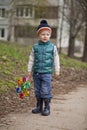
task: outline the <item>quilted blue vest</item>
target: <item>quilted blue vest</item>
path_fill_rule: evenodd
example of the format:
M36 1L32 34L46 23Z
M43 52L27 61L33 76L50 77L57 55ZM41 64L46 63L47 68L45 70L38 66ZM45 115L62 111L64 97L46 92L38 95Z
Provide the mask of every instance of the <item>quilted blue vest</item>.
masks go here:
M44 43L40 41L38 43L34 45L33 50L34 48L34 64L33 69L34 73L52 73L53 72L54 60L53 62L54 58L54 51L53 53L54 49L54 45L49 41L45 43Z

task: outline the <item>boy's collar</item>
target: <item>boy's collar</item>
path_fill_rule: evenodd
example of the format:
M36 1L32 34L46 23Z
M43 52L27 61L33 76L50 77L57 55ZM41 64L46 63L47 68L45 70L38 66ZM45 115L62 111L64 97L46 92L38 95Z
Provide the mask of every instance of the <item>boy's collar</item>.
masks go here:
M43 44L47 44L46 45L50 43L50 41L45 42L45 43L40 40L39 41L38 43L41 45Z

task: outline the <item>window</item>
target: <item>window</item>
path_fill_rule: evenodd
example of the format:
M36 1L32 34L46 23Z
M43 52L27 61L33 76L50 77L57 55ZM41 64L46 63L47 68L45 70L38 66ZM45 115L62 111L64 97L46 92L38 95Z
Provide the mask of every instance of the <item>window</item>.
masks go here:
M19 10L20 9L16 8L16 16L19 16Z
M1 38L5 37L5 30L6 29L2 28L0 30L0 37L3 37Z
M36 32L36 28L32 26L23 25L25 26L17 25L19 26L15 26L15 37L20 37L24 38L22 37L32 38L36 37L36 33L34 32Z
M28 16L29 8L25 8L25 16Z
M20 8L20 16L22 17L24 14L24 8Z
M31 18L34 17L34 12L33 14L34 10L33 6L29 5L30 6L20 6L16 8L16 16L19 17L27 17Z
M5 12L6 14L5 9L6 8L1 8L0 11L0 15L1 17L5 17Z

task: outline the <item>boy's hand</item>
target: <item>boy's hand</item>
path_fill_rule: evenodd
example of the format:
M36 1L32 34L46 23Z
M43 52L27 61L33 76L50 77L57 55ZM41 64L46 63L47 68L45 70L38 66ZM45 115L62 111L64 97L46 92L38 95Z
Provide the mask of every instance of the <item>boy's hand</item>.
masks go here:
M55 72L55 76L56 78L61 74L59 72Z
M32 76L30 72L28 73L28 77L30 80L31 76Z

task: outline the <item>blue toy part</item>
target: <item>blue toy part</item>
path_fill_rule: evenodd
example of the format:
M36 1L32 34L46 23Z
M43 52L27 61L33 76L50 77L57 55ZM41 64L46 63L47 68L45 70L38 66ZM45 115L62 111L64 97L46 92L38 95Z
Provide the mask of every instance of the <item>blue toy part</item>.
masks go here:
M21 92L21 87L17 87L19 88L16 88L16 92L19 93Z

